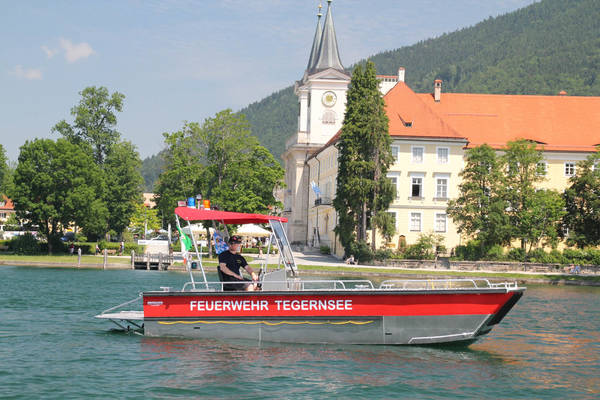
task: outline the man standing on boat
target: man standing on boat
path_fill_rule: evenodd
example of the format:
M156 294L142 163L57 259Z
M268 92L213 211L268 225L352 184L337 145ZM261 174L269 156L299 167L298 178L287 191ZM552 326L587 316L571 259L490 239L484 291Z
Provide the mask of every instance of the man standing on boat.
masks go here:
M256 283L259 277L248 264L243 256L240 255L242 239L239 236L235 235L230 237L229 242L229 249L219 254L218 258L219 262L218 271L221 282L235 282L235 283L223 285L223 290L228 291L254 291L257 287ZM241 268L243 268L252 276L252 280L242 277Z

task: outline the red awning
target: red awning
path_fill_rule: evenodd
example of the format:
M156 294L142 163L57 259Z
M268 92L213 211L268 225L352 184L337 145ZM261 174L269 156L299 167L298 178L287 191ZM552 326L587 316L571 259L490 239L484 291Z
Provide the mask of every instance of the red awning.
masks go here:
M267 223L271 220L276 220L284 223L288 221L287 218L260 214L256 214L232 212L213 210L208 210L185 207L177 207L175 210L176 215L187 221L200 221L209 220L222 221L226 224L237 224L260 223Z

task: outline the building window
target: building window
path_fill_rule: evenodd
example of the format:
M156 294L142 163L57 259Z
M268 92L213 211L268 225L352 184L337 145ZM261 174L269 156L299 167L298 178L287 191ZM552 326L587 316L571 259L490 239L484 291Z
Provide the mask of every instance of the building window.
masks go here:
M397 184L398 182L398 178L395 176L388 176L388 178L390 181L395 190L395 196L397 199L398 195L398 188Z
M396 212L389 212L387 213L391 216L393 223L394 227L397 227L397 223Z
M570 177L575 175L576 167L574 162L567 162L563 165L565 165L565 176Z
M2 212L0 212L0 219L6 219L6 213Z
M436 213L435 218L435 231L441 233L445 233L447 229L447 218L445 213Z
M448 198L447 193L448 182L447 178L437 178L436 181L436 198L442 199L446 199Z
M547 163L544 161L542 161L537 164L538 167L536 172L537 174L538 175L543 176L547 174Z
M412 162L415 163L419 164L423 163L424 149L423 147L412 146Z
M410 215L410 231L416 232L420 232L421 230L421 213L416 212L412 212Z
M394 163L397 163L399 159L399 147L397 146L391 146L392 155L394 159Z
M449 148L444 147L440 147L438 148L437 149L437 160L439 164L446 164L448 163L449 155Z
M418 177L413 177L412 180L411 193L411 197L415 197L418 198L422 197L422 178Z

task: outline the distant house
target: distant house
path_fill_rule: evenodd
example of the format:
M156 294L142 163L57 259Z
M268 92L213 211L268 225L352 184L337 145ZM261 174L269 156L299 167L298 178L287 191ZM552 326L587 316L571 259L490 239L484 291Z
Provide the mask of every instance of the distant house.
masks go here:
M6 222L10 216L15 213L13 202L9 198L2 194L0 201L0 231L4 231L5 229Z

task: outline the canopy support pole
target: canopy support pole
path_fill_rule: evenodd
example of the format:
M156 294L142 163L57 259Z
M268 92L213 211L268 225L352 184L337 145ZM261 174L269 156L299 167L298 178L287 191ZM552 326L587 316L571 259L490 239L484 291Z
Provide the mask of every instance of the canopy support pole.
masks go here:
M198 261L199 266L201 270L205 286L208 291L208 283L203 266L200 254L198 250L197 242L196 241L193 234L190 222L188 219L188 225L190 232L191 237L192 235L192 240L195 250ZM195 289L195 287L193 279L192 280L192 284L194 289ZM190 267L190 275L192 275L192 270Z

